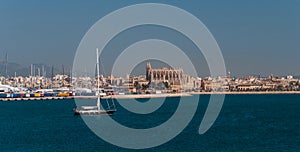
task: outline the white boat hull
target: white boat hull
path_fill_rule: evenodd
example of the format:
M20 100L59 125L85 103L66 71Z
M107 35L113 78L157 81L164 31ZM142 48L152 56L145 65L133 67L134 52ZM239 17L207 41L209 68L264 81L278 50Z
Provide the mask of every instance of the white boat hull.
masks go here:
M74 115L111 115L115 112L117 111L115 110L76 110L75 108L74 113Z

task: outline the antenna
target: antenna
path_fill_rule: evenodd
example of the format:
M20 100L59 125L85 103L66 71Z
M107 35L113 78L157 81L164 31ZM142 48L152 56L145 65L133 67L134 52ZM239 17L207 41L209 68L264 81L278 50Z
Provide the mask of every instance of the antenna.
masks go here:
M8 67L7 69L8 63L8 55L6 51L5 60L5 75L7 78L8 74Z
M30 76L33 76L33 65L31 63L30 68Z
M70 83L70 90L72 86L73 81L72 83L72 80L73 74L72 73L72 69L70 69L70 80L69 85Z
M53 88L53 80L54 74L53 76L54 69L52 64L51 71L51 88Z
M33 65L33 75L36 76L35 73L35 65Z
M64 75L64 65L62 65L62 75Z
M40 78L40 68L36 69L38 70L38 75Z
M62 70L63 74L62 72L62 80L63 78L62 82L63 87L64 85L64 79L65 81L64 76L64 65L62 65Z
M42 67L42 77L45 77L45 69L43 64Z

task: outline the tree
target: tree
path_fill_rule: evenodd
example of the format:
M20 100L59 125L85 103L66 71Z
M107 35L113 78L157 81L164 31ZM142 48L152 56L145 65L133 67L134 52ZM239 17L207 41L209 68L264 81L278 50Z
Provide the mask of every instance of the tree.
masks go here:
M165 83L163 82L159 82L157 85L157 89L161 90L165 90L166 88Z
M164 82L164 84L165 88L169 89L170 87L168 82Z
M145 90L149 88L149 84L142 84L142 90Z
M134 86L136 89L137 90L141 89L141 85L137 82L139 81L135 81L134 84Z

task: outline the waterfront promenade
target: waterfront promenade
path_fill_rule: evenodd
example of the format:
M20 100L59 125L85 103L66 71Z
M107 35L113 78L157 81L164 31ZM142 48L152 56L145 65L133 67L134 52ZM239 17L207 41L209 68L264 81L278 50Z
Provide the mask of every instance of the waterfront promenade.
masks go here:
M256 92L248 92L244 91L246 92L194 92L182 93L164 94L142 94L124 95L114 95L103 97L101 98L104 99L130 99L149 98L157 98L174 97L183 97L195 95L202 95L221 94L238 94L236 95L241 94L300 94L300 91L272 91L264 92L260 91ZM78 99L95 99L98 97L94 96L76 96L73 98Z
M246 92L194 92L182 93L162 94L140 94L120 95L113 95L102 97L102 99L133 99L152 98L158 98L177 97L184 97L196 95L206 95L219 94L230 95L228 94L235 95L241 95L245 94L249 95L253 94L300 94L300 91L275 91L261 92L263 91L257 92L248 92L244 91ZM73 99L95 99L98 97L96 96L72 96L68 97L42 97L22 98L0 98L0 101L21 101L40 100L54 100Z
M41 100L61 100L74 99L74 96L70 97L38 97L22 98L0 98L0 101L6 102L7 101L26 101Z
M207 95L212 94L300 94L300 91L248 91L234 92L230 91L232 92L227 91L229 92L190 92L190 94L195 95L197 94L202 95L209 94Z

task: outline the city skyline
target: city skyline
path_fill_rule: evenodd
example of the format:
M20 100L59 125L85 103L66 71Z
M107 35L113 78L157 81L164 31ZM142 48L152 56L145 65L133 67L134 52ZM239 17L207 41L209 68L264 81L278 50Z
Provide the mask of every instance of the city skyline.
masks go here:
M43 63L35 64L25 65L20 65L16 63L12 63L12 66L18 68L13 68L16 70L10 71L9 68L11 66L8 66L8 73L5 77L6 70L5 64L2 60L2 66L0 66L0 77L4 77L10 78L22 76L20 77L28 77L33 76L50 78L59 75L63 75L75 77L89 77L91 78L96 77L96 73L87 73L89 72L79 74L71 70L72 67L67 67L64 65L57 66L42 64ZM149 60L141 63L136 66L131 72L132 73L124 73L121 75L112 75L100 68L100 75L105 77L109 77L112 76L118 78L125 78L128 76L147 76L147 64L150 63L153 69L179 69L186 74L195 78L209 78L212 76L210 75L206 75L204 76L200 75L194 76L189 74L191 73L186 73L184 69L181 67L172 67L165 63L158 61L153 60L153 61ZM270 77L281 78L286 78L291 76L295 78L299 78L300 80L300 75L294 75L288 74L278 75L270 74L266 75L256 74L252 74L244 75L240 76L232 75L232 73L229 69L225 75L220 75L217 77L226 77L230 72L231 77L239 79L240 78L254 77L259 78L266 78ZM100 64L100 67L104 68L104 66ZM216 77L211 77L214 78L218 78Z
M300 2L296 1L287 3L283 2L261 1L242 2L236 1L232 3L224 2L203 2L194 1L190 3L178 2L154 1L155 2L173 5L186 10L196 16L204 23L214 36L218 43L222 51L227 69L235 76L258 75L266 76L272 74L279 76L292 75L300 75L300 71L297 65L300 52L297 43L300 39L300 22L298 18ZM105 15L115 10L132 4L152 1L143 1L121 2L113 4L106 2L91 1L82 5L79 0L71 3L64 1L41 2L32 0L27 2L19 1L0 1L1 14L0 19L4 21L0 26L0 46L1 59L4 59L6 51L9 56L9 62L16 63L23 65L29 65L33 63L41 63L58 67L65 65L71 67L75 53L81 39L85 33L94 23ZM102 61L108 70L111 66L110 57L116 55L122 46L112 46L108 48L109 52ZM200 72L207 71L205 61L196 62ZM136 33L138 33L144 29L135 29L132 34L126 36L138 37ZM147 27L155 31L164 32L169 33L163 29L156 29L152 27ZM134 38L127 40L123 43L130 43ZM174 38L173 41L180 41L180 38ZM193 48L187 47L185 51L189 54L187 50ZM205 72L201 75L208 76Z
M145 69L147 74L138 76L132 75L128 75L124 77L105 76L99 75L99 77L78 76L68 75L52 75L51 78L40 75L40 70L38 75L32 73L32 66L30 76L22 77L23 76L5 77L0 76L0 85L2 88L2 92L9 92L9 89L14 90L17 92L21 90L31 90L40 89L44 90L55 89L65 89L69 90L72 89L81 94L82 92L92 92L96 86L101 87L111 93L113 89L118 92L130 94L132 93L145 94L153 93L158 91L159 95L162 92L166 93L185 92L212 92L245 93L270 93L281 93L286 92L291 93L295 93L300 90L299 86L300 82L300 79L292 76L278 77L270 76L266 78L256 77L250 76L242 78L238 78L232 77L230 72L225 76L198 78L200 77L193 77L187 74L180 68L177 69L164 67L160 68L153 68L150 62L147 62ZM42 71L44 74L44 67ZM6 93L4 96L7 97Z

